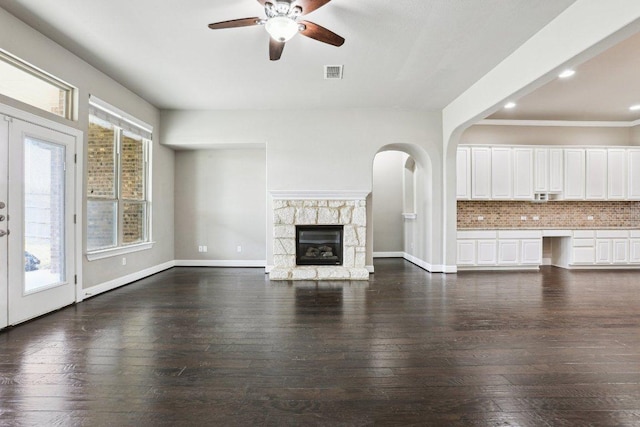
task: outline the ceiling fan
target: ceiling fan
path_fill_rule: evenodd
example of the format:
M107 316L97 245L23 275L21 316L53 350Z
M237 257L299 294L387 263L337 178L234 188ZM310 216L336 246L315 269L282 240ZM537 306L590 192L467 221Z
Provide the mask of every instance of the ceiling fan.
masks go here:
M332 0L258 0L264 7L267 18L263 19L257 17L238 19L213 23L207 26L212 29L220 29L263 25L270 36L269 51L270 60L274 61L280 59L286 42L298 33L321 42L336 46L340 46L344 43L345 39L329 30L312 22L304 20L298 20L298 18L314 11L330 2Z

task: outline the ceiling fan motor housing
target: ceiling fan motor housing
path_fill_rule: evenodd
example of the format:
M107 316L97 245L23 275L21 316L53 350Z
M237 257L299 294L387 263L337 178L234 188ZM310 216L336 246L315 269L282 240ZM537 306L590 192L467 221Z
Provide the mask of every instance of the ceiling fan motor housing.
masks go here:
M302 8L298 6L294 6L291 2L287 1L275 1L275 3L267 2L265 4L265 11L266 15L270 18L279 17L286 17L290 18L294 20L302 14Z

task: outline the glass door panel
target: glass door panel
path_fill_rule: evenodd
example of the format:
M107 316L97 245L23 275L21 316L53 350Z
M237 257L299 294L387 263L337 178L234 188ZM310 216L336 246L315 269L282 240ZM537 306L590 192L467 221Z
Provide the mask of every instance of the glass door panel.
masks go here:
M25 294L66 283L65 264L65 223L65 166L66 146L26 137L24 149L24 242L25 248L24 285Z

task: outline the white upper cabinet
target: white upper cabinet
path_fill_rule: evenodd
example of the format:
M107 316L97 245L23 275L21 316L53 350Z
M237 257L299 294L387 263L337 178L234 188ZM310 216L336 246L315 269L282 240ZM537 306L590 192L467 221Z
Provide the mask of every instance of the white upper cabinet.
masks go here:
M608 149L607 158L607 198L610 200L622 200L627 197L627 193L626 189L627 185L627 149L614 148Z
M535 200L538 194L550 193L558 195L551 199L568 200L640 200L640 148L614 147L590 148L566 147L503 146L472 146L458 147L457 156L457 184L456 188L458 200Z
M534 161L534 151L530 148L513 148L513 162L514 166L513 171L513 198L520 200L533 200L534 196L534 173L533 169Z
M463 200L471 198L471 165L470 148L466 147L459 147L457 151L457 187L457 199L461 199Z
M564 199L569 200L584 200L585 196L585 149L564 149L564 174L565 178L564 187Z
M495 200L510 200L513 196L512 162L512 149L509 147L493 147L491 150L491 198Z
M628 159L628 181L627 179L628 187L628 192L627 197L631 200L640 200L640 149L630 149L627 151Z
M549 168L549 149L543 148L538 148L534 150L534 192L539 193L544 193L548 192L550 187L549 182L550 177Z
M549 148L549 192L554 193L559 193L563 192L564 186L564 150L561 148Z
M472 199L482 199L487 200L491 198L491 148L487 147L473 147L471 150L471 178Z
M607 197L607 149L586 149L585 193L585 198L588 200L605 200Z

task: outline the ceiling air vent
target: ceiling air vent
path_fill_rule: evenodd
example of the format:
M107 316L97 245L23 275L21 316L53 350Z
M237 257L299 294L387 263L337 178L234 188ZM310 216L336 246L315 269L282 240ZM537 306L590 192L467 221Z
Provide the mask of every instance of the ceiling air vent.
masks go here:
M329 79L342 79L343 77L343 66L341 65L325 65L324 68L324 78L328 80Z

